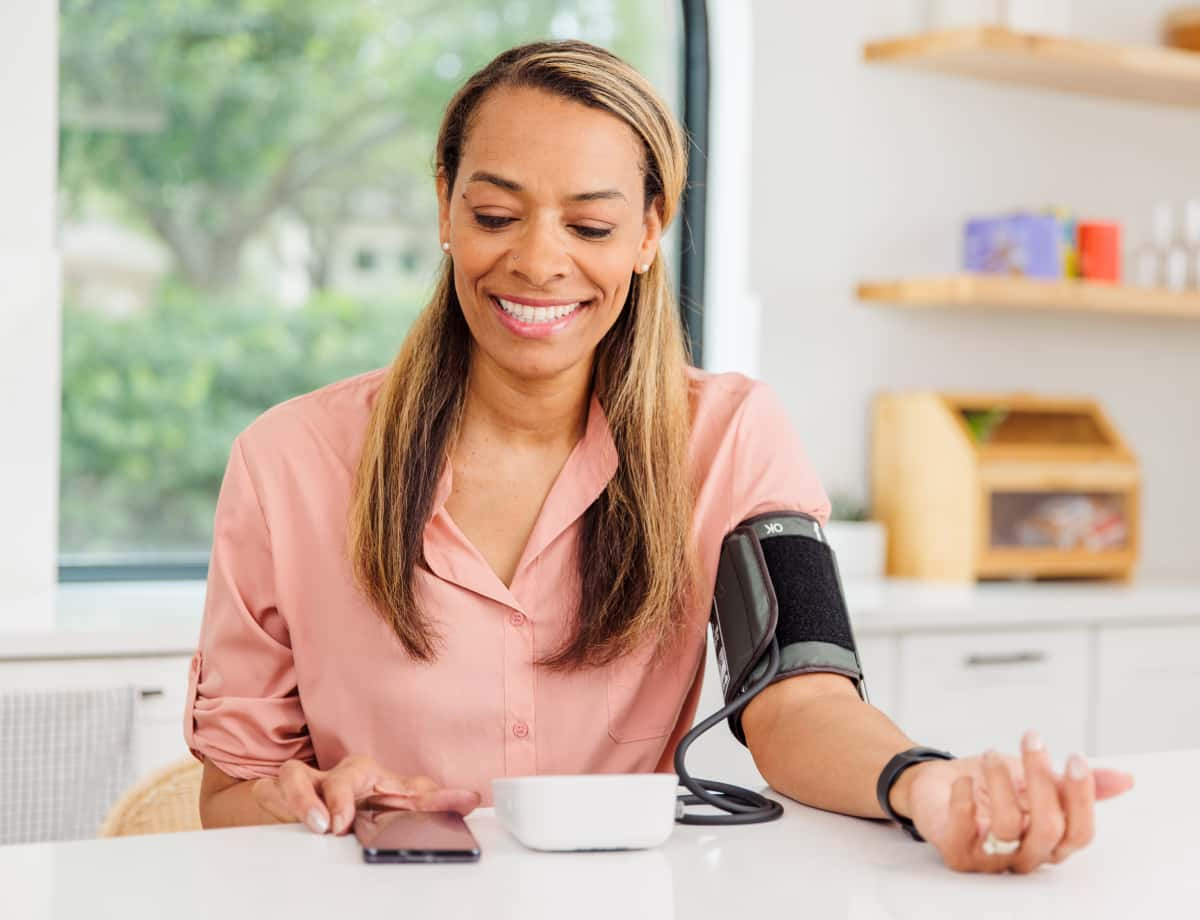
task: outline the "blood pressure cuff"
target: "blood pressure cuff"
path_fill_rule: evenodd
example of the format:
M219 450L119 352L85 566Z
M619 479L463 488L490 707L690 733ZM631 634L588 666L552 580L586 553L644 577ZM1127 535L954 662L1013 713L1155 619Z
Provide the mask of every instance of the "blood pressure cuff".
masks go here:
M802 673L831 672L850 677L865 700L865 688L835 559L818 521L805 513L780 511L758 515L743 522L722 541L711 616L714 643L726 704L731 702L767 673L770 644L777 639L780 651L780 668L771 683ZM727 720L735 737L745 745L740 709Z

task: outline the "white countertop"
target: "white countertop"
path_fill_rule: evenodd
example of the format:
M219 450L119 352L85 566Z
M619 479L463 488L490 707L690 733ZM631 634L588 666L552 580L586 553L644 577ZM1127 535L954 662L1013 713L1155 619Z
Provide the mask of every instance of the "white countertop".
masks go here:
M1200 848L1190 817L1200 813L1200 751L1123 758L1110 763L1135 772L1138 787L1122 798L1098 805L1096 842L1068 862L1025 876L962 875L948 871L930 846L914 843L893 826L813 810L785 800L785 818L766 825L725 828L678 826L663 848L639 852L540 854L526 850L505 834L488 808L467 818L484 851L478 865L364 865L353 837L318 837L295 825L69 843L0 847L0 888L5 916L27 920L61 920L88 917L189 920L334 917L551 918L734 920L738 918L914 918L1054 918L1058 920L1196 915L1200 900Z
M939 630L1016 629L1101 625L1146 625L1200 620L1200 581L1143 580L1126 583L1084 582L991 582L974 585L941 584L900 579L845 584L847 603L856 635L875 635Z
M0 661L11 659L189 655L196 647L206 588L204 580L175 581L59 583L50 600L43 597L24 598L0 605ZM31 607L53 609L54 625L49 628L14 628L9 624L22 622L22 614Z
M951 630L964 631L1070 627L1152 625L1200 621L1200 581L1145 579L1126 584L1095 582L997 582L974 585L952 585L896 579L873 582L850 582L844 586L856 636L865 637ZM14 630L3 625L19 619L0 606L0 659L188 655L195 648L205 593L204 581L59 585L55 597L56 625L49 629Z

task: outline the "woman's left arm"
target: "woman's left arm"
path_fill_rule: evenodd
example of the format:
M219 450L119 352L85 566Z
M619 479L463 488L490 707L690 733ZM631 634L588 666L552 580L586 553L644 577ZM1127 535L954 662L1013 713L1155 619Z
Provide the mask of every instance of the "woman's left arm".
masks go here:
M946 865L958 871L1029 872L1045 862L1059 862L1092 840L1094 801L1124 793L1132 784L1132 776L1112 770L1090 770L1078 754L1069 759L1066 777L1055 774L1037 736L1030 731L1023 740L1020 759L992 753L950 761L928 761L905 769L891 790L890 804L897 813L911 819L922 836L938 849ZM762 775L774 789L798 801L827 810L869 818L885 818L876 798L876 781L892 756L917 745L880 711L861 700L848 679L837 674L817 673L795 676L771 685L748 705L741 718L748 746ZM1008 855L989 855L982 847L990 832L997 840L1021 840L1020 849Z

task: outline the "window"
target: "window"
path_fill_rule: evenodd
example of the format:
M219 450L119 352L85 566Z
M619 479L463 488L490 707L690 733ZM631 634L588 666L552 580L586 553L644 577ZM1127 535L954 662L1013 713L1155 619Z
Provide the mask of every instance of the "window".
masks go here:
M340 3L198 0L150 8L140 0L61 0L59 234L64 266L60 535L60 579L201 576L205 569L217 492L234 435L267 407L338 379L388 364L429 292L439 256L430 160L441 110L463 78L506 47L541 37L580 37L611 48L641 69L683 112L685 21L697 26L696 3L671 0L382 0ZM689 75L704 61L703 13L688 56ZM704 95L688 95L691 113Z

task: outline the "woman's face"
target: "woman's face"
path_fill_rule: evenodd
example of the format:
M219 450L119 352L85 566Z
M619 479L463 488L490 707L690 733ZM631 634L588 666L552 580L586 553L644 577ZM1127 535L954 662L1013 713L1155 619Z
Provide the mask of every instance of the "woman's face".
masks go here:
M449 242L457 294L480 354L517 378L538 379L552 377L584 364L590 369L594 349L619 316L637 267L652 262L662 229L658 208L644 206L641 146L633 130L615 116L539 90L505 88L490 92L473 115L453 189L439 178L441 240Z

